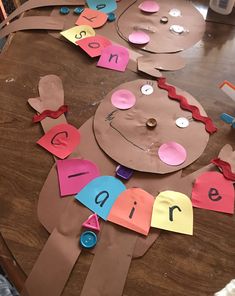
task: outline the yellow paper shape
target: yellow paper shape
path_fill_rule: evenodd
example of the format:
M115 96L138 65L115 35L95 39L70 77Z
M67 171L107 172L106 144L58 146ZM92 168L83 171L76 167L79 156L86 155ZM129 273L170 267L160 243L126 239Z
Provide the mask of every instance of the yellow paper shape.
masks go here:
M179 192L171 191L163 191L157 196L154 203L151 222L151 226L154 227L170 231L191 235L193 234L193 209L191 201L189 197Z
M95 36L95 32L93 28L91 26L87 25L79 25L81 26L76 26L64 31L63 31L59 33L71 42L75 44L76 44L76 41L81 40L88 37Z

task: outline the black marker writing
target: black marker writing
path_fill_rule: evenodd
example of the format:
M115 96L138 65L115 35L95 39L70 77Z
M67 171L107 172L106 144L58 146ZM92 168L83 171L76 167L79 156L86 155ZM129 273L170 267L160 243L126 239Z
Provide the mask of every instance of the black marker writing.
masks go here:
M208 192L208 196L210 200L214 201L218 201L222 199L222 198L219 194L218 190L215 188L210 188L210 190ZM218 197L213 197L216 196Z
M135 207L132 207L132 209L129 215L129 217L131 220L135 211ZM134 205L137 205L137 203L135 200Z
M76 39L80 39L86 36L87 32L86 34L86 31L82 31L78 34L80 35L79 37L77 33L75 36Z
M171 206L173 207L169 207L169 220L172 221L173 221L173 212L175 209L179 209L177 210L180 211L181 213L181 211L180 207L176 206Z
M97 42L90 42L88 45L89 47L94 49L95 47L95 49L100 47L100 44Z
M59 132L53 136L53 138L51 140L51 144L56 146L57 145L63 145L64 143L62 139L56 137L60 136L58 135L62 135L64 134L67 139L68 137L68 132L66 131L62 131L64 132Z
M118 54L110 54L109 61L110 63L114 57L115 59L116 57L115 62L116 64L118 61Z
M106 191L101 191L95 198L95 203L100 205L101 208L105 203L109 197L109 193ZM101 196L104 195L103 199L99 200L100 195Z
M100 4L96 5L97 10L100 10L106 7L106 4Z
M85 16L82 16L82 17L91 22L93 22L93 19L96 19L98 17L96 16L89 18Z
M77 173L72 175L68 175L68 178L71 178L84 175L87 174L89 174L89 172L80 172L82 173Z

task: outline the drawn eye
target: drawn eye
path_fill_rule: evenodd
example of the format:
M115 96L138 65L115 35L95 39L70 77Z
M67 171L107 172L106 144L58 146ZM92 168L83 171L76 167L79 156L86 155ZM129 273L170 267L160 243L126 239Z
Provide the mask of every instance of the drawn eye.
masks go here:
M180 118L177 118L175 122L178 127L181 128L185 128L189 126L189 120L187 118L183 117L178 117Z
M154 89L152 85L148 84L144 84L141 88L141 93L145 95L151 95L153 93Z

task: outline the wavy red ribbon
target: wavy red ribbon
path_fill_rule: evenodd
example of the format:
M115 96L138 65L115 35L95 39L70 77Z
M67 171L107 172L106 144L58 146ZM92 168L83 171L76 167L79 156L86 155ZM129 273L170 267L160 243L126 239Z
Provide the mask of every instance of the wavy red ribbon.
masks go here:
M192 117L196 120L204 123L205 124L205 128L208 133L212 134L217 131L217 129L214 125L211 119L212 118L206 117L201 115L199 110L198 107L189 104L184 96L180 95L177 94L175 89L172 85L166 84L166 78L159 78L158 80L158 84L159 88L166 90L168 93L169 98L177 101L180 103L180 107L185 110L189 111L192 113Z
M68 106L66 105L62 105L58 110L54 111L48 110L44 110L41 114L37 114L33 116L33 122L36 123L41 121L47 117L49 117L55 119L59 117L63 114L67 112L68 110Z
M211 160L211 163L215 164L217 167L221 169L223 174L226 179L233 181L235 181L235 173L233 173L231 169L231 165L227 162L220 159L220 158L216 158Z

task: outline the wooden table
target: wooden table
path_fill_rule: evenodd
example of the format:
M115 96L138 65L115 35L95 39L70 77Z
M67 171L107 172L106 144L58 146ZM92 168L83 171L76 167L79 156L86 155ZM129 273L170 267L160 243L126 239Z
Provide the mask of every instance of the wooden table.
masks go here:
M32 124L32 117L34 112L27 103L27 99L38 95L37 87L40 77L49 74L55 74L61 77L65 91L65 102L69 105L68 122L78 127L93 115L101 99L113 88L126 81L133 80L140 76L128 70L124 74L95 67L95 62L77 50L74 46L54 39L45 32L19 32L14 37L8 50L0 56L0 88L1 92L0 121L0 229L9 247L24 271L28 274L33 266L48 237L48 233L39 223L36 213L38 195L53 163L53 157L35 144L43 133L39 124ZM195 209L194 214L194 237L186 236L163 231L160 238L143 258L133 261L127 279L124 295L133 296L151 295L166 296L198 296L213 295L235 276L235 238L234 234L235 224L235 216ZM217 86L225 79L235 82L235 27L213 23L207 23L203 40L193 47L183 53L187 61L187 66L180 71L164 73L170 83L174 84L194 95L201 103L219 128L218 132L211 137L205 152L185 173L191 172L209 163L212 158L218 155L219 150L226 142L234 146L235 131L218 119L222 111L235 115L235 105ZM79 295L92 259L91 255L82 254L62 295Z

